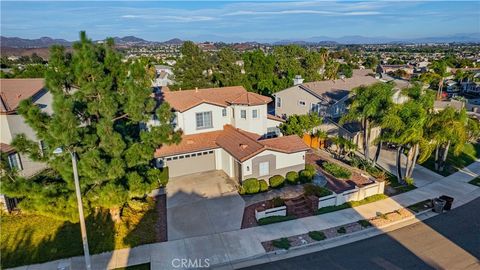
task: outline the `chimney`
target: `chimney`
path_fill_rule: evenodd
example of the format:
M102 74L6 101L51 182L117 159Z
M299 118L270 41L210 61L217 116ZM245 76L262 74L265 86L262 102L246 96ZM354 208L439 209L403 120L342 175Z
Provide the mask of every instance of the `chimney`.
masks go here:
M198 87L195 87L195 92L198 92Z
M247 144L242 144L242 143L239 145L242 150L246 149L248 146Z
M296 75L294 79L293 78L294 85L298 85L303 83L304 79L300 76L302 75Z

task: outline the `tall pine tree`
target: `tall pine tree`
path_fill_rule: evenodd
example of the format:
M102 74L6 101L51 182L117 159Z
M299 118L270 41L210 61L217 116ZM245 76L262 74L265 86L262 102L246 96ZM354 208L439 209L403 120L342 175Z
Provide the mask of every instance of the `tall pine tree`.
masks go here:
M19 151L29 154L32 159L46 162L56 173L32 179L25 179L18 177L3 177L2 191L8 195L21 198L21 208L47 215L74 221L78 219L75 198L70 152L77 153L80 183L86 212L98 208L109 209L113 220L119 221L122 208L135 198L140 198L153 189L166 184L167 179L163 172L151 166L155 149L163 144L178 143L181 135L174 131L171 124L172 116L169 105L165 103L158 106L152 97L151 82L154 72L149 62L143 58L124 62L121 56L114 48L113 39L108 39L104 44L94 44L82 31L79 42L75 43L73 53L67 53L63 47L55 46L51 48L51 55L46 76L46 86L53 96L53 114L47 114L29 100L22 101L19 112L48 148L42 154L37 144L20 135L15 138L13 144ZM162 124L146 130L144 123L155 113ZM64 148L63 154L59 156L51 152L58 147Z

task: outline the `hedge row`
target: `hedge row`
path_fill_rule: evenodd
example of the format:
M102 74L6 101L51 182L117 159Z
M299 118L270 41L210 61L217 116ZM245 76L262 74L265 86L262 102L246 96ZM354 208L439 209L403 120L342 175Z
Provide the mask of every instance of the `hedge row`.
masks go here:
M286 181L289 184L307 183L312 182L314 177L316 173L316 170L314 166L310 164L306 164L305 169L299 172L293 171L288 172L285 177L279 175L275 175L269 178L270 188L279 188L284 186ZM246 194L254 194L267 191L269 186L265 180L260 180L256 178L250 178L243 181L242 186L239 187L239 192L241 195Z

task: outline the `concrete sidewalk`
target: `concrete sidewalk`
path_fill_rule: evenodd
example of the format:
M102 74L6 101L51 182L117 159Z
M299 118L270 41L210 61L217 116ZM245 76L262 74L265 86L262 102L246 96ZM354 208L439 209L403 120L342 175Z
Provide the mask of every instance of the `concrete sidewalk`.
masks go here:
M152 244L95 255L92 257L93 269L101 269L123 267L129 265L151 262L151 269L180 269L173 266L178 265L182 259L190 259L192 263L207 263L211 267L220 267L224 269L233 269L237 263L261 257L266 254L260 242L306 233L313 230L320 230L341 225L363 219L375 217L378 212L387 213L418 202L445 194L455 198L454 207L462 205L480 196L480 188L467 183L472 179L480 175L480 159L466 168L447 177L428 179L423 179L424 185L412 191L400 194L390 198L357 207L320 215L279 223L239 230ZM71 265L71 269L84 269L83 257L76 257L37 265L20 267L16 269L57 269L59 263ZM337 245L346 244L339 241Z

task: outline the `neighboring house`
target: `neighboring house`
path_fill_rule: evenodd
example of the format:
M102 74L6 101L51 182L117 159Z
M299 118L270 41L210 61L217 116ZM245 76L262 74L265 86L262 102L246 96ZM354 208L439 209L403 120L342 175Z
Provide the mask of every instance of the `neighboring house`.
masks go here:
M462 82L461 85L462 91L467 94L480 95L480 82L470 81L466 81L468 82Z
M171 177L213 170L223 170L229 176L241 183L245 179L253 177L265 179L277 174L285 175L289 171L297 171L303 169L305 165L305 154L309 147L297 136L286 136L274 137L279 134L278 126L284 120L267 114L267 105L272 99L255 93L248 92L242 87L230 87L176 91L166 91L156 94L159 100L168 102L175 114L175 127L183 131L182 141L177 145L165 145L156 150L157 166L168 166Z
M153 82L153 86L156 87L166 86L170 85L174 83L173 79L174 75L172 68L173 67L162 65L155 65L155 69L156 73L155 78Z
M21 176L28 177L32 176L45 168L45 164L30 160L27 156L17 153L10 145L15 136L21 134L25 134L27 138L38 142L40 148L43 149L43 143L37 139L35 133L32 129L24 120L22 116L17 113L17 109L21 101L26 99L30 99L45 112L52 113L51 102L52 104L52 96L44 87L44 79L0 79L0 121L1 125L0 138L0 143L5 145L2 149L12 149L8 152L10 166L16 168Z
M44 144L36 138L35 133L25 122L22 116L17 113L17 109L21 101L26 99L30 99L45 112L52 113L51 104L52 100L52 96L44 87L44 83L43 79L0 79L0 152L6 155L9 166L13 169L17 170L18 174L24 177L30 177L38 173L46 168L46 164L31 160L28 156L18 153L11 145L12 140L19 134L24 134L30 139L38 142L39 149L43 150ZM0 194L0 201L9 211L16 205L16 200Z
M439 112L437 111L441 111L448 107L452 107L453 108L457 111L459 111L465 108L465 102L457 100L451 99L452 100L444 101L440 101L438 100L434 101L434 111Z
M376 72L379 73L383 74L384 73L393 73L397 71L398 70L402 70L406 72L406 74L411 75L414 73L414 67L410 65L407 64L403 65L381 65L381 64L377 66Z
M274 94L275 98L275 115L283 117L287 117L295 114L299 115L306 114L313 112L318 114L323 117L327 117L334 118L342 116L346 110L346 102L352 89L364 85L370 85L378 81L373 77L368 75L369 70L354 70L352 78L323 81L319 81L306 83L297 83L293 86L278 92ZM297 77L294 82L300 82Z

